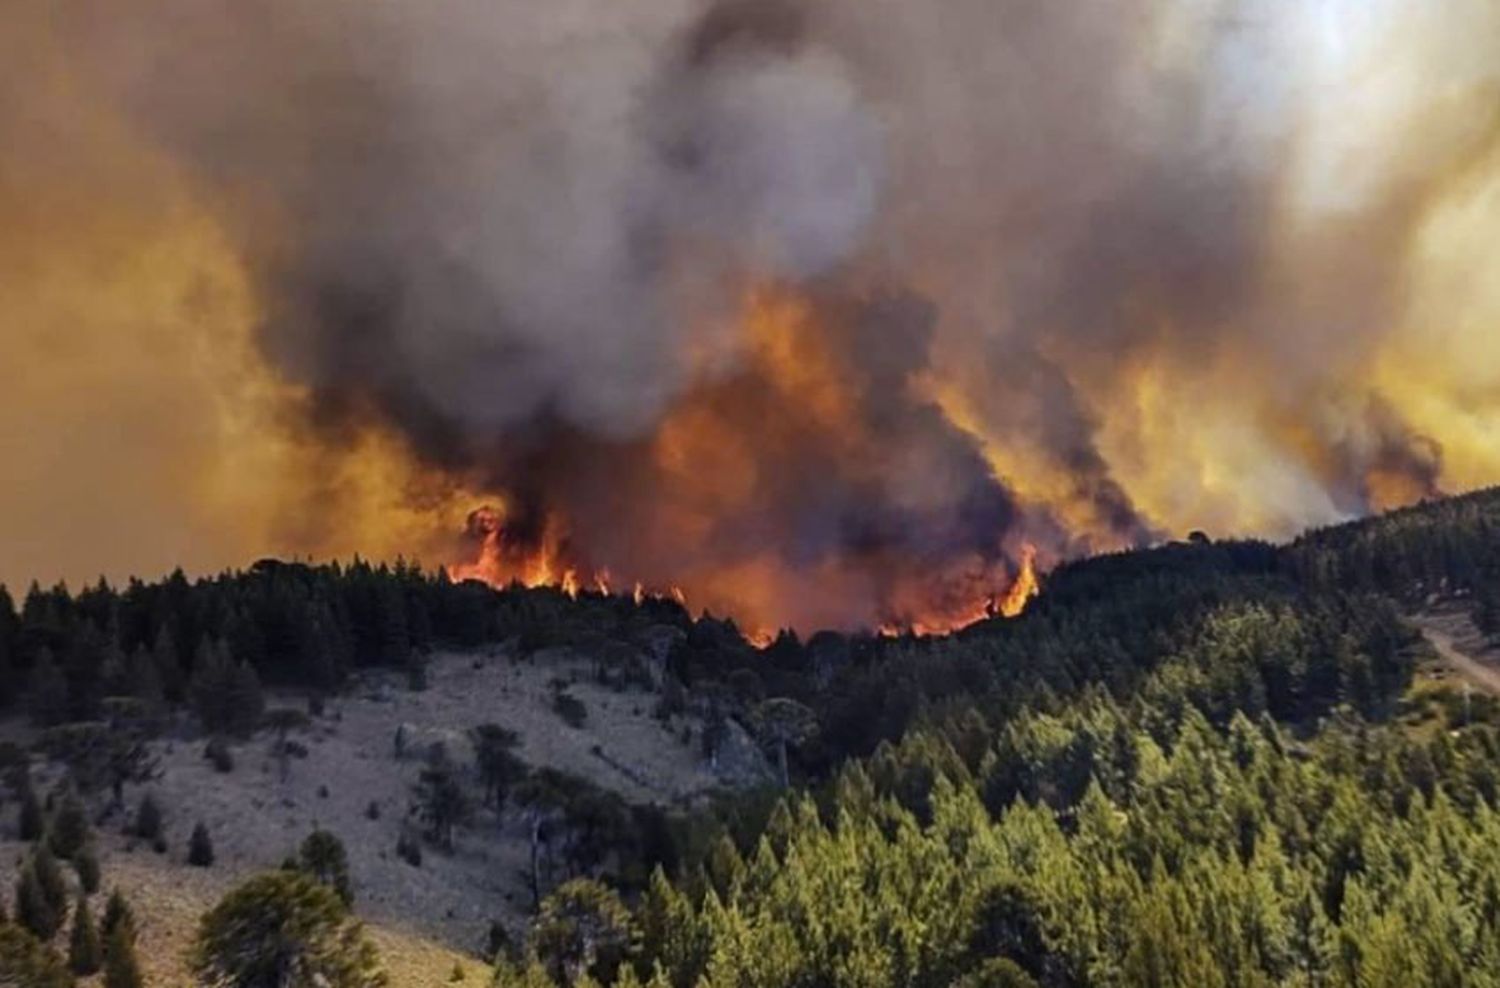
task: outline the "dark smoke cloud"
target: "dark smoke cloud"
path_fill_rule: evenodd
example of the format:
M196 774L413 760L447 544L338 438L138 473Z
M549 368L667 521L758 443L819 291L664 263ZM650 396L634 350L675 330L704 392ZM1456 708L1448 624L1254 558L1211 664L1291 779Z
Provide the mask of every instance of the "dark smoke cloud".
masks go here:
M1273 531L1368 509L1393 490L1431 492L1443 483L1446 445L1406 417L1416 403L1393 393L1378 364L1407 318L1412 243L1459 177L1489 168L1495 145L1494 5L1460 0L1438 17L1406 1L1152 0L1060 4L1026 0L717 0L655 0L627 5L511 0L164 0L131 12L94 0L62 0L47 16L57 51L215 211L255 281L258 344L283 380L306 389L309 421L328 442L354 442L372 422L395 427L425 464L514 499L517 530L541 536L548 511L565 513L579 551L652 579L772 559L808 575L803 593L821 619L863 618L906 568L922 579L970 559L981 570L1014 546L1017 524L1061 553L1137 542L1199 524ZM797 297L814 316L784 339L757 339L742 323L751 290ZM662 450L684 442L703 469L674 463Z

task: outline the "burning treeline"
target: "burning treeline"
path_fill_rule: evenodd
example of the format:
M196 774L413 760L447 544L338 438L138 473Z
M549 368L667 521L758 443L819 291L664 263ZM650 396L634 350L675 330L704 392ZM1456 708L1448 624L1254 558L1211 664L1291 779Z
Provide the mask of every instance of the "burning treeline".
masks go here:
M862 622L940 632L994 612L1018 613L1034 583L1031 551L1018 542L1017 507L968 437L903 378L911 366L921 366L931 330L931 310L908 299L870 298L851 304L760 289L746 298L742 312L747 350L736 372L675 402L650 437L630 444L575 436L567 449L554 440L524 455L513 471L513 496L471 514L468 531L477 559L449 568L453 577L582 588L676 594L690 605L733 614L750 630L773 631L783 619L805 628Z
M1500 222L1500 9L1487 0L1311 0L1307 3L1128 0L1104 5L1012 0L525 2L521 0L165 0L125 13L99 0L0 3L0 442L15 483L0 498L1 580L223 566L266 553L415 554L484 577L671 593L755 627L854 625L941 629L1007 606L1030 545L1041 562L1189 531L1272 535L1500 477L1500 284L1492 254Z

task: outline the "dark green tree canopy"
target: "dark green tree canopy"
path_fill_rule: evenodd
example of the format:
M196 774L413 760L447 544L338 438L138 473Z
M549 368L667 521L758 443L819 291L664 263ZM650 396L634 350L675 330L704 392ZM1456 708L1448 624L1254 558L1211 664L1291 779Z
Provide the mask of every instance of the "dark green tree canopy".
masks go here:
M239 885L202 919L192 953L192 967L201 984L212 988L377 988L387 983L374 949L335 891L300 872L284 870L262 874Z

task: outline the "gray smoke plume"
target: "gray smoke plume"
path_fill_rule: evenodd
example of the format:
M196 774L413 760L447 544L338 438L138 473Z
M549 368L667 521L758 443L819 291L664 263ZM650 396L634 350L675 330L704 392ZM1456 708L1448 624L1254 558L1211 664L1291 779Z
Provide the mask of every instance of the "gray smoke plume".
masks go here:
M53 37L119 112L212 200L256 276L261 347L284 377L310 390L314 422L331 438L369 420L395 425L427 463L511 493L533 515L562 510L583 553L654 578L774 556L789 569L879 599L904 566L931 575L972 557L984 571L1023 515L1061 553L1135 542L1205 520L1277 530L1369 509L1380 485L1430 493L1444 477L1444 449L1373 382L1382 348L1404 327L1410 242L1456 176L1489 167L1498 138L1500 12L1484 0L1458 0L1436 15L1411 0L1117 0L1063 4L1026 0L657 0L616 6L572 0L165 0L127 12L96 0L62 0L51 14ZM754 464L733 508L685 536L660 516L707 512L660 461L662 424L686 405L734 424L735 447ZM839 423L787 404L808 401L741 325L747 293L768 286L803 299L817 318L791 335L838 375ZM872 617L863 603L816 608L832 620Z

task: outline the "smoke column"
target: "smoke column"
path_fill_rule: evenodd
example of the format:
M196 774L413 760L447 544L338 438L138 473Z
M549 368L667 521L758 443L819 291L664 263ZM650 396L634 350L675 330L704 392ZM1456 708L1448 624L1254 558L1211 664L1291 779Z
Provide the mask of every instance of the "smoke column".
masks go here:
M585 3L580 0L164 0L131 12L97 0L0 1L0 453L11 481L0 496L0 580L240 565L264 553L462 556L464 517L479 504L497 505L519 553L547 545L593 574L686 590L691 600L763 626L952 623L1006 584L1028 543L1049 560L1188 532L1273 535L1500 479L1500 58L1500 9L1487 0L1121 1L1060 4L1026 0Z

